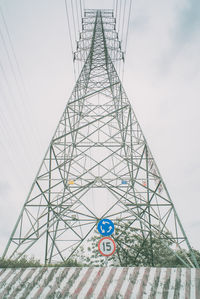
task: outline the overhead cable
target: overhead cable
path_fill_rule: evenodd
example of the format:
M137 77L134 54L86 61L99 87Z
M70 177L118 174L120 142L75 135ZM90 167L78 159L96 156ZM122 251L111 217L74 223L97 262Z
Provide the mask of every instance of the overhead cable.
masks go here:
M65 2L66 18L67 17L68 28L70 40L71 47L72 55L74 55L74 51L73 47L72 36L70 23L69 18L68 8L67 4L67 0L63 1Z
M123 42L124 28L125 18L126 4L126 0L124 0L124 5L123 14L122 23L121 38L121 42Z
M76 43L78 39L77 38L77 32L78 30L76 28L75 15L74 11L74 7L73 2L75 0L71 0L71 4L72 14L73 24L74 28L74 32Z
M77 48L78 43L78 31L77 27L79 26L76 26L76 22L74 5L73 2L74 4L74 0L71 0L71 4L72 16L74 31L75 41L76 43L75 48L76 46L75 51L79 50L77 49L78 47ZM76 64L75 57L74 55L74 68L76 68ZM77 64L78 70L78 74L80 70L79 69L79 60ZM75 76L76 74L76 69L75 71ZM76 0L75 0L75 4L76 4ZM77 21L78 22L79 22L78 18Z
M79 37L80 29L80 20L79 11L78 7L77 0L75 0L76 10L77 17L78 29L78 35Z
M77 2L77 0L76 0L75 4L76 3L77 22L78 22L78 32L77 47L77 52L78 50L78 41L80 37L81 27L80 29L81 25L80 27L81 17L81 12L79 16L79 8ZM80 72L80 70L82 66L80 61L78 61L78 75Z
M0 89L2 98L1 108L0 113L3 117L4 118L0 117L1 129L4 127L3 131L8 130L8 133L6 134L6 138L2 139L4 140L8 139L9 141L7 142L13 142L13 138L17 136L16 140L13 145L9 148L13 149L16 147L16 143L20 144L21 150L23 152L25 147L24 147L22 142L23 140L27 140L27 136L29 136L30 140L32 140L29 135L29 133L27 130L27 123L25 124L20 114L20 106L16 103L14 94L13 93L11 86L4 68L0 60L0 68L1 72L3 75L5 83L6 83L9 94L9 97L6 96L6 93L2 92L4 91L3 84ZM8 112L8 117L5 115L4 110ZM15 155L13 155L13 159L15 159ZM12 103L10 100L8 99L12 99ZM14 129L14 135L12 132ZM6 109L3 108L4 105ZM5 99L5 101L2 100ZM0 133L3 134L3 132Z
M76 82L76 72L75 67L74 56L74 52L72 38L72 33L70 24L69 15L67 3L67 0L64 0L65 6L66 15L68 27L70 41L72 54L73 63L73 67L75 80Z
M18 90L20 100L28 114L29 115L31 116L32 114L29 107L26 102L26 99L30 97L29 96L26 89L24 80L19 63L17 57L10 33L8 27L1 5L0 8L0 14L3 21L3 24L5 28L5 32L6 32L10 47L15 63L17 69L17 73L15 70L8 48L2 32L0 29L0 34L6 53L11 70L12 73ZM34 125L33 129L31 128L33 133L35 137L35 141L39 144L40 144L38 137L38 131L37 133ZM6 78L5 69L4 72L4 78L6 79L8 88L9 88L11 92L11 89ZM31 139L31 135L30 134L29 138ZM21 88L22 86L23 92L23 94ZM21 85L20 86L19 82L20 81ZM1 69L2 71L2 67L1 65ZM13 96L12 94L12 98L14 98ZM17 78L19 77L20 80Z
M125 46L124 50L125 48L124 52L126 53L127 48L128 36L130 23L130 19L132 6L132 0L130 0L129 11L128 20L127 29L125 42Z
M82 4L82 0L79 0L80 9L81 13L81 22L82 24L83 13Z
M116 0L115 14L116 22L116 26L117 24L118 10L118 1L120 0Z
M12 61L9 51L7 47L6 42L4 38L3 34L1 30L1 27L0 29L0 36L2 41L3 47L4 45L5 52L7 56L7 57L10 67L12 73L15 81L18 88L18 90L21 96L21 92L19 84L17 77Z
M4 25L8 38L10 45L11 49L16 65L18 71L22 84L23 88L26 94L26 89L23 76L22 75L21 69L18 61L17 56L15 52L14 46L11 38L9 30L7 24L5 17L3 13L3 11L0 5L0 12Z
M113 11L115 17L115 4L116 0L113 0Z
M118 24L118 32L120 36L120 32L121 20L121 10L122 0L118 0L120 1L119 10Z

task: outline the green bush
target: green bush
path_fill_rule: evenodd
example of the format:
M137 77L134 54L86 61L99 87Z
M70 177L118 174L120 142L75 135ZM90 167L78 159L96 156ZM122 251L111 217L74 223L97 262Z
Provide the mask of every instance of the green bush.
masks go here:
M43 265L41 264L39 260L37 260L33 257L29 259L25 256L24 256L19 259L11 260L13 259L4 259L0 258L0 268L20 268L37 267L41 267L45 265ZM82 267L83 265L79 263L75 260L67 260L69 261L65 261L58 263L52 264L48 264L44 266L46 267Z
M34 258L33 257L29 259L25 256L24 256L19 259L20 260L14 259L16 260L8 259L4 259L0 258L0 268L22 268L35 267L39 267L43 266L41 265L39 260L37 260Z

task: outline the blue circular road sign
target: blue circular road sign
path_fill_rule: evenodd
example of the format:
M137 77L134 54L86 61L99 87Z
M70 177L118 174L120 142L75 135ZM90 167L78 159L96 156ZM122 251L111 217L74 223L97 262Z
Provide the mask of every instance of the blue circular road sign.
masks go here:
M111 236L109 235L113 234L114 230L114 223L109 219L103 219L99 221L97 228L100 234L104 236Z

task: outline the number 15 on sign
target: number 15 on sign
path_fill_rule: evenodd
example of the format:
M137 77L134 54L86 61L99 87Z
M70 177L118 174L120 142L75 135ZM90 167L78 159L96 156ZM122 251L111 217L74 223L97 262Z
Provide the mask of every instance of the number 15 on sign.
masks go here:
M115 243L113 239L109 237L105 237L101 239L98 244L98 248L100 253L104 256L110 256L115 253L116 247Z

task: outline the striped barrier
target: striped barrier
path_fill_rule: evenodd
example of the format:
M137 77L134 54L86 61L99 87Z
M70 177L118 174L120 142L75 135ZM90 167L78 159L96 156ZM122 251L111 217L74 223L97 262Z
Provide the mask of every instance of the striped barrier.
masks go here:
M200 269L172 268L118 267L85 267L81 268L69 267L42 267L40 268L0 269L0 298L8 298L12 299L25 298L74 298L85 299L93 298L97 299L106 298L112 299L117 298L129 299L127 298L141 299L166 298L170 299L174 298L187 299L195 299L200 298Z

